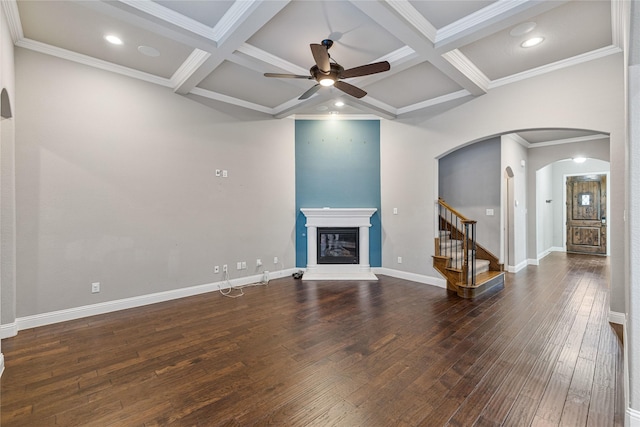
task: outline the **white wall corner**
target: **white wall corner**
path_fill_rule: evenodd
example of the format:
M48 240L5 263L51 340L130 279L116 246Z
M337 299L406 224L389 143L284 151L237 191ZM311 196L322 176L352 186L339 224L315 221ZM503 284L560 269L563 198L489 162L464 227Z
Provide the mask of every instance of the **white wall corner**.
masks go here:
M524 262L528 265L533 265L538 266L539 264L539 259L535 258L537 259L529 259L526 261Z
M441 278L424 275L413 273L397 270L381 267L374 267L371 271L375 274L379 274L386 275L392 277L416 282L434 286L442 288L446 288L446 280Z
M1 377L4 371L5 366L4 361L4 356L1 352L0 354L0 377Z
M555 246L550 248L550 252L566 252L565 248L561 247L560 247Z
M18 331L18 326L16 322L11 322L13 323L0 325L0 339L4 339L12 337L17 335Z

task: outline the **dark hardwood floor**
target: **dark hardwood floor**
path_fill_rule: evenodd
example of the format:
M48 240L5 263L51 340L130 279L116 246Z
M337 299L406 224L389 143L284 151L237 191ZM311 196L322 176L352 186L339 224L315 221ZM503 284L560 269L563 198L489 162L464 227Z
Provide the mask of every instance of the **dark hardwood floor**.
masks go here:
M623 424L621 343L608 321L608 258L552 253L537 267L529 267L516 274L507 274L504 290L485 294L475 300L462 299L442 289L383 276L376 282L304 282L288 278L272 281L267 287L246 287L244 296L233 300L214 293L28 330L2 342L7 367L1 381L1 426L267 426L499 426L614 426Z

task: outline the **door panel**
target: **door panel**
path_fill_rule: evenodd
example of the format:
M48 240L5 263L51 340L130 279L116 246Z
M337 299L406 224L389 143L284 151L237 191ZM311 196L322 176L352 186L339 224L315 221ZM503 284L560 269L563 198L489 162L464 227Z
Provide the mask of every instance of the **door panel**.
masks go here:
M568 177L566 182L567 200L567 252L585 253L606 255L606 175L587 175L581 176Z

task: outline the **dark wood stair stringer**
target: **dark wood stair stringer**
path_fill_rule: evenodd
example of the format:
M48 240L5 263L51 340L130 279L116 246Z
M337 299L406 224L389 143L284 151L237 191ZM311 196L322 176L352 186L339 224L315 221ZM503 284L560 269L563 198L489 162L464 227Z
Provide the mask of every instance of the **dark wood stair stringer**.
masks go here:
M500 289L504 287L504 267L496 256L473 240L470 246L475 249L468 258L460 257L459 248L464 245L457 240L470 238L465 233L466 227L462 230L456 226L460 224L475 223L462 215L439 198L440 212L440 235L435 240L435 254L433 258L434 268L445 277L447 284L447 289L464 298L474 298L491 289ZM474 280L470 280L474 269L476 272ZM473 268L469 266L466 262L473 263ZM458 256L451 256L454 252ZM460 264L463 258L464 263Z

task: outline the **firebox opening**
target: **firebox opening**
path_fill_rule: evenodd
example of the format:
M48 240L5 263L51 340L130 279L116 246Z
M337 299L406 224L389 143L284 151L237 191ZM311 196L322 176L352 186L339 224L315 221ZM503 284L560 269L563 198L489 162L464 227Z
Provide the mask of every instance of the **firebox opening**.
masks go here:
M318 264L359 264L359 228L350 228L334 227L332 228L317 228L317 244Z

